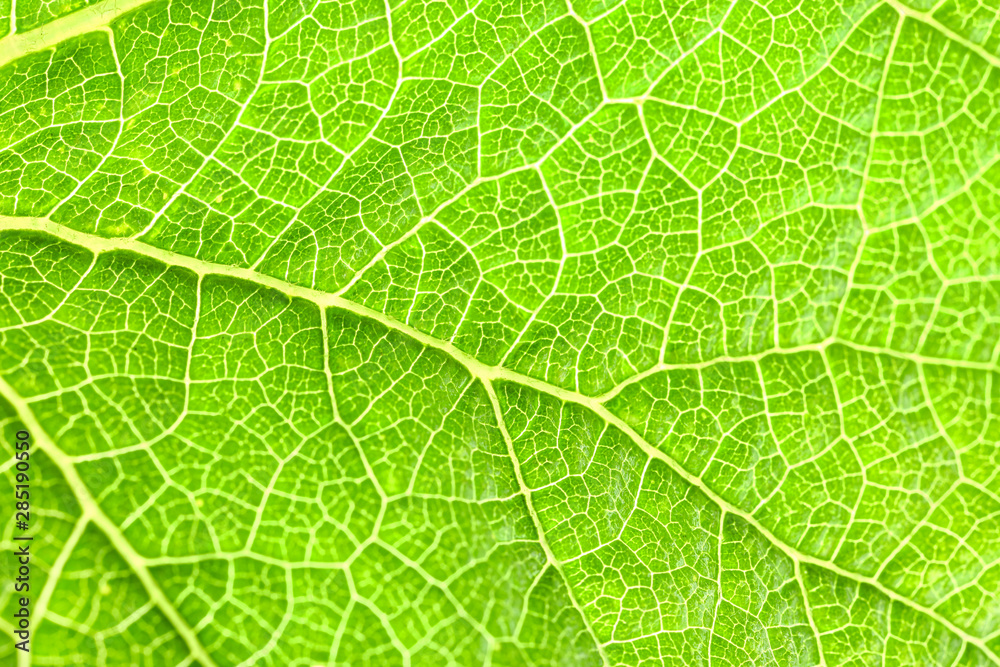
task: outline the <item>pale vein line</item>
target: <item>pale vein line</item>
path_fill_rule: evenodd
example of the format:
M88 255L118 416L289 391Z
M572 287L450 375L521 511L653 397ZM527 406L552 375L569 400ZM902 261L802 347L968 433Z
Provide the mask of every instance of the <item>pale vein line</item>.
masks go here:
M151 2L151 0L104 0L78 11L59 18L32 30L22 33L15 33L0 39L0 67L31 53L51 49L63 42L76 36L100 29L123 14Z
M146 589L151 601L158 607L187 645L190 654L205 667L217 667L215 663L201 644L195 633L169 600L149 570L143 557L137 552L112 520L105 514L80 477L70 458L52 442L47 432L43 429L25 400L0 376L0 392L14 407L20 419L32 434L37 447L48 455L59 469L83 510L81 521L90 521L100 528Z
M650 457L662 461L684 480L701 491L723 510L742 518L753 526L779 549L794 560L822 567L842 577L870 586L890 599L906 605L938 622L960 638L978 648L999 666L1000 659L983 639L972 636L936 611L907 598L876 579L849 571L832 562L808 555L784 543L750 513L731 504L706 485L704 481L684 469L676 460L644 440L634 429L608 410L599 400L504 368L486 365L448 342L442 341L381 313L332 294L298 286L247 269L218 265L149 246L131 239L106 239L67 229L46 219L28 218L13 218L0 216L0 231L19 228L43 231L96 252L127 250L153 258L165 263L184 267L200 275L219 274L275 289L293 297L303 298L323 307L336 307L377 322L426 346L443 351L467 368L472 375L486 382L504 380L524 385L566 402L571 402L589 408L608 423L622 431ZM68 458L62 455L61 461L68 462Z
M603 663L607 666L611 664L598 637L584 609L577 600L572 587L562 568L562 563L556 558L549 545L540 519L533 505L530 489L525 482L521 473L519 461L515 454L513 441L506 426L501 406L492 383L486 379L482 379L483 384L490 399L498 426L508 450L515 476L526 503L527 509L539 537L539 542L545 554L549 565L553 567L560 576L566 586L567 593L573 605L579 612L586 628L594 641Z
M814 618L812 607L810 603L804 577L801 568L801 563L797 560L793 560L795 578L799 586L803 598L806 617L812 633L815 636L820 662L816 667L827 667L827 664L823 647L822 637Z
M48 573L48 577L32 612L33 618L39 619L35 625L40 625L45 619L50 600L60 580L67 561L74 551L87 526L91 523L84 515L77 518L73 529ZM19 653L18 667L26 667L31 664L31 653Z
M723 509L745 519L796 562L796 570L802 562L823 566L840 575L872 586L888 597L908 605L935 619L997 661L997 656L980 640L969 635L932 610L925 608L885 587L877 580L844 571L834 564L808 556L784 544L748 514L730 505L705 486L701 480L689 474L675 461L650 445L629 427L605 409L596 399L565 390L505 369L486 366L447 343L443 343L381 314L335 296L298 287L248 271L193 260L188 267L200 274L221 273L278 289L286 293L305 292L309 294L294 294L321 304L336 306L374 320L418 340L422 343L445 351L465 365L473 375L483 380L497 414L498 422L510 449L512 461L542 543L550 562L558 568L531 505L530 496L523 482L490 379L502 379L517 382L572 402L583 404L626 433L651 457L662 460L689 483L699 488ZM89 519L99 526L130 564L154 601L168 617L189 646L192 656L211 666L211 661L190 629L168 601L147 570L143 560L101 510L79 478L70 459L52 444L37 423L27 404L0 377L0 392L8 396L25 422L37 431L39 447L51 456L63 473L84 508L84 515L73 534L78 535ZM119 16L145 4L151 0L105 0L28 32L12 34L0 39L0 67L29 53L53 48L69 38L101 28ZM926 13L917 11L894 0L886 1L901 14L929 26L977 54L994 67L1000 67L999 58L951 30ZM164 253L170 258L159 258L153 248L127 240L120 240L109 244L101 250L130 249L175 265L185 265L178 254ZM47 224L24 226L43 230L64 238L68 235L47 221L39 221ZM93 248L95 239L89 236L72 242ZM10 229L9 219L0 217L0 228ZM588 630L594 635L586 614L582 614Z
M973 52L994 67L1000 68L1000 57L988 51L981 46L969 40L943 24L928 13L916 10L896 0L885 0L887 4L904 16L925 24L960 45Z

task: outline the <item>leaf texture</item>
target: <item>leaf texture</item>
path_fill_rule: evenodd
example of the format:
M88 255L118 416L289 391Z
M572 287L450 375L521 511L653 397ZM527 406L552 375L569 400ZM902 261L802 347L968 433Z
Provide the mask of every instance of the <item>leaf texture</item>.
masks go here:
M1000 667L1000 11L987 0L679 0L213 0L0 0L0 421L4 434L3 494L13 495L14 432L32 432L32 654L0 646L2 665L180 666L625 667L679 666ZM18 601L9 575L0 593L5 635ZM13 550L14 525L6 523L0 541Z

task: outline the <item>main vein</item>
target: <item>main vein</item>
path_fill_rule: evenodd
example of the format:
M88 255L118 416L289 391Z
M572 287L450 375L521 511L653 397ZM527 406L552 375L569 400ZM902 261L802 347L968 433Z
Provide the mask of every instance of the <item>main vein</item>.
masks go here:
M17 32L0 38L0 68L28 54L53 48L69 39L104 27L119 16L148 3L153 0L103 0L77 11L56 19L32 30L21 33Z
M565 389L502 367L487 365L450 343L431 336L382 313L333 294L299 286L244 268L216 264L154 247L130 238L111 239L87 234L66 228L45 218L16 218L0 216L0 230L31 230L42 231L95 252L130 251L160 261L167 265L184 267L201 276L210 274L223 275L280 291L289 297L309 300L322 308L336 307L374 321L411 338L426 346L443 351L460 363L475 377L487 383L502 379L524 385L562 400L587 407L607 422L623 432L650 457L664 462L680 477L703 493L724 511L739 516L753 526L780 550L797 562L819 566L851 580L870 586L890 599L906 605L928 616L968 643L977 647L996 664L1000 666L1000 659L982 638L973 636L933 609L920 604L886 586L879 580L846 570L832 562L806 554L780 540L752 514L730 503L713 490L701 479L688 471L675 459L649 443L632 428L604 406L600 398Z

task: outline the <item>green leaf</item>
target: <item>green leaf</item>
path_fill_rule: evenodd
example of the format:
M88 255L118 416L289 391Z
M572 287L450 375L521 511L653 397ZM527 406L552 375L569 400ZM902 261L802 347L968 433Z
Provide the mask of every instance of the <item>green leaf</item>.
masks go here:
M30 432L31 518L26 532L5 518L0 544L8 554L31 536L31 654L0 646L2 665L533 667L745 666L1000 667L1000 112L1000 12L988 2L911 0L677 2L276 0L119 0L0 3L0 491L14 508L17 431ZM10 638L21 596L14 559L3 561L0 629Z

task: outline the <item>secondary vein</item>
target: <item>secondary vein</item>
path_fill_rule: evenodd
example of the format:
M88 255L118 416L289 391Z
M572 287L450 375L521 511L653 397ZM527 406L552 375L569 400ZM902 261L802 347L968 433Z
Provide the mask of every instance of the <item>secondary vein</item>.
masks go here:
M611 425L625 433L647 456L662 461L689 484L697 488L724 511L739 516L753 526L779 549L796 562L818 566L850 580L870 586L891 600L904 604L938 622L958 637L982 651L995 664L1000 666L1000 658L983 639L973 636L936 611L918 603L895 591L876 579L846 570L832 562L808 555L785 543L759 522L754 515L730 503L706 485L703 480L684 469L678 461L649 443L630 426L608 410L600 401L600 397L592 397L570 390L500 367L486 365L448 342L433 337L382 313L345 299L337 295L299 286L243 268L215 264L153 247L131 238L108 239L71 230L44 218L15 218L0 216L0 230L31 230L42 231L95 252L131 251L171 265L184 267L199 275L221 274L277 290L290 297L308 300L322 307L336 307L377 322L425 345L445 352L465 367L471 375L487 383L497 380L504 380L524 385L564 401L578 404L588 408ZM114 530L106 516L104 520Z

